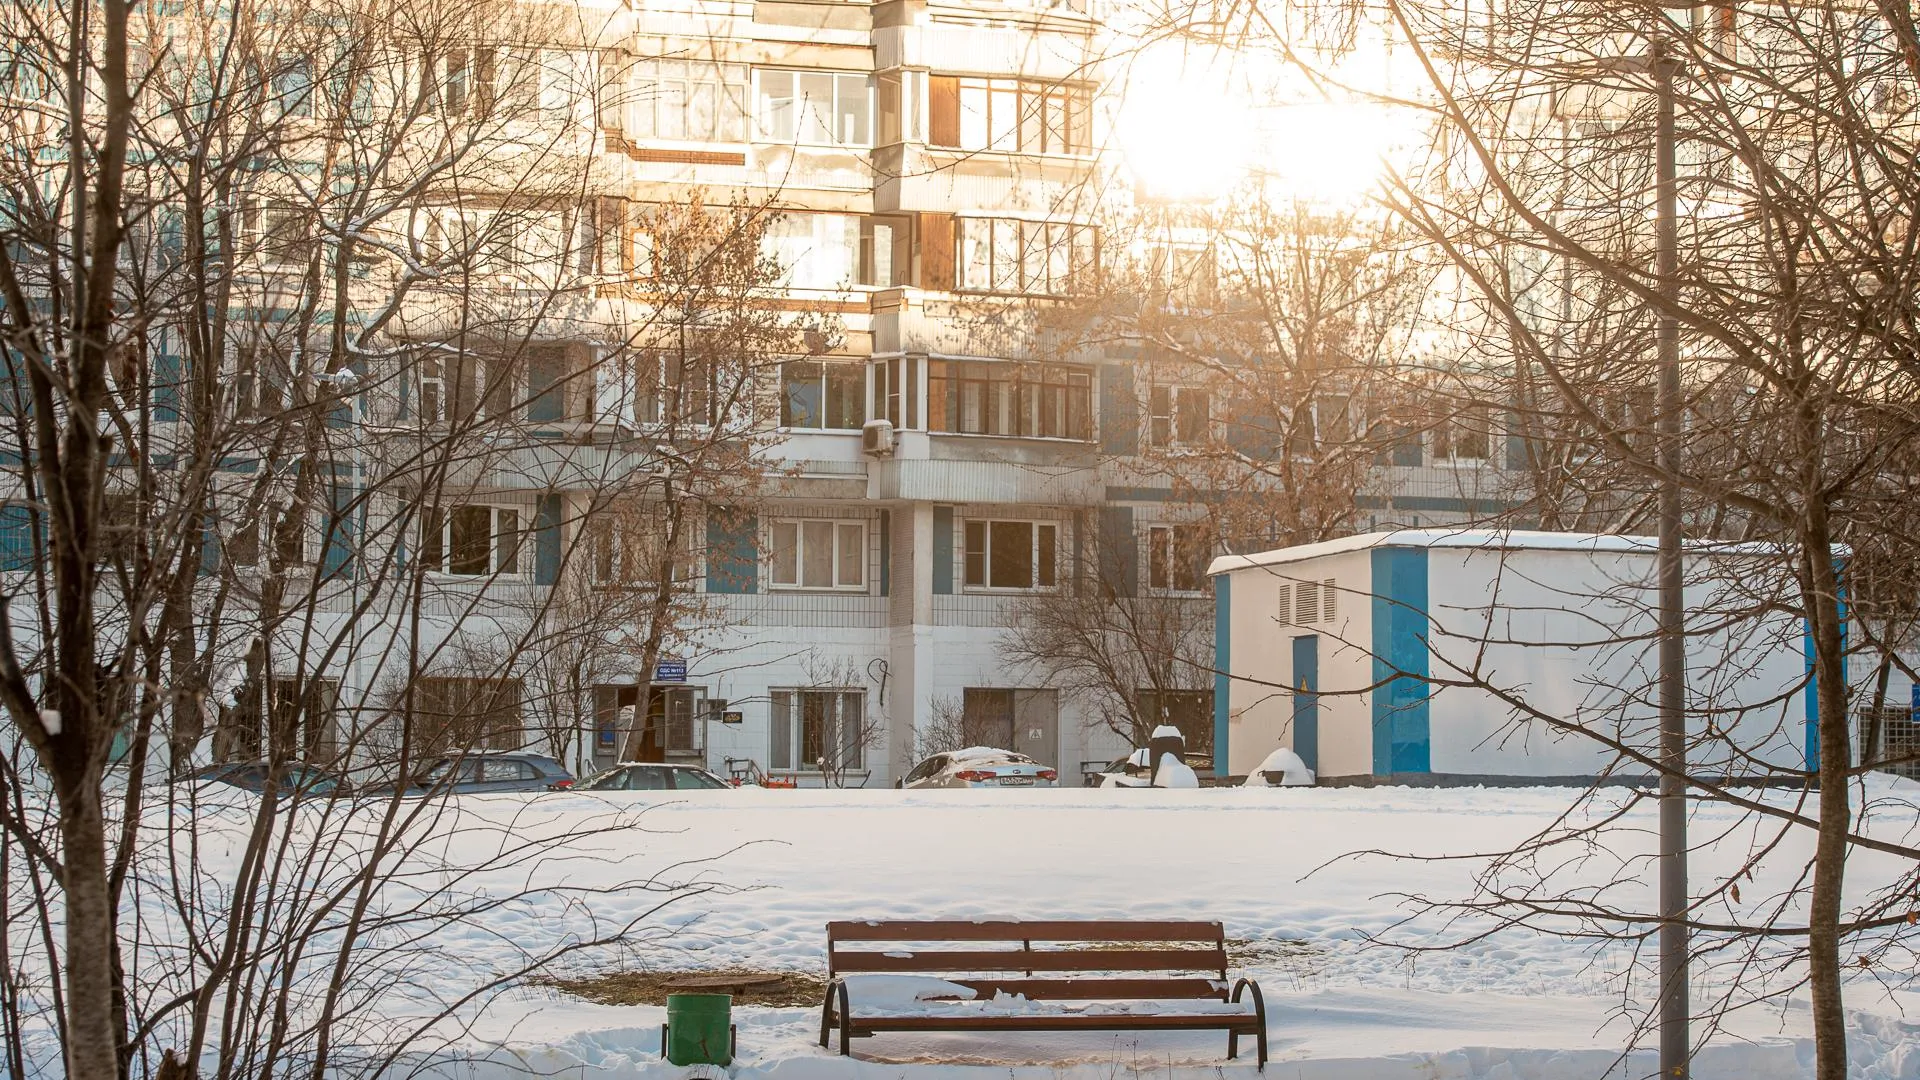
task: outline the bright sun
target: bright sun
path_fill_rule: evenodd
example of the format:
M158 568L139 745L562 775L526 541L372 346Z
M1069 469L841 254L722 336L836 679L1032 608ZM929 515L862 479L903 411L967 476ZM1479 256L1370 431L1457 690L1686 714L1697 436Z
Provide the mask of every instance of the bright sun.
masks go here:
M1385 161L1412 136L1405 117L1370 103L1325 100L1312 92L1287 93L1277 89L1278 77L1249 78L1247 57L1165 43L1142 52L1129 65L1116 118L1115 136L1142 194L1148 198L1186 201L1218 199L1253 177L1273 195L1318 202L1355 203L1366 200L1385 174Z
M1116 120L1115 136L1143 194L1156 198L1183 200L1216 198L1238 184L1247 174L1252 118L1246 94L1236 87L1221 54L1198 52L1171 44L1152 47L1135 56L1128 67Z

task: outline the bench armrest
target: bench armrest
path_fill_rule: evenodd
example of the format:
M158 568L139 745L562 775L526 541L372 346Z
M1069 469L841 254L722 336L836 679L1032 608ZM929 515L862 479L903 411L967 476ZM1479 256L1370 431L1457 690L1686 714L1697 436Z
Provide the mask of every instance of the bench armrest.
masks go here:
M824 996L820 1037L820 1047L829 1048L836 1004L842 1034L841 1041L841 1054L850 1054L849 1044L851 1035L850 999L846 980L842 977L834 977L828 981Z

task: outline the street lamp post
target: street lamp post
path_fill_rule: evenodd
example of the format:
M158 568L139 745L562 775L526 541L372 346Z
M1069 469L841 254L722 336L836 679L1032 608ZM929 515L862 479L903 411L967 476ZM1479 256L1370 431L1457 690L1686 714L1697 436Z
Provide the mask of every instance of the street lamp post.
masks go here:
M1659 985L1658 1036L1662 1078L1686 1080L1690 1070L1689 933L1685 922L1688 909L1686 783L1685 650L1681 493L1679 475L1683 429L1678 320L1671 312L1677 300L1678 230L1676 100L1673 80L1679 63L1658 38L1645 55L1602 60L1599 70L1651 75L1656 101L1655 292L1663 302L1655 317L1658 429L1657 637L1658 643L1657 712L1659 720Z

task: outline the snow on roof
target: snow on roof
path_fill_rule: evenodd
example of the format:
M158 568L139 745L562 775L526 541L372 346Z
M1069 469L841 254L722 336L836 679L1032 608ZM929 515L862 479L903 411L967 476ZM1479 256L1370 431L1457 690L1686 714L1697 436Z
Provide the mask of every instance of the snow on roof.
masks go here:
M1470 548L1501 550L1575 551L1588 553L1624 552L1654 555L1658 549L1657 537L1627 535L1513 530L1435 528L1381 531L1250 554L1217 556L1208 569L1209 576L1245 569L1299 562L1321 557L1385 547ZM1729 543L1689 539L1684 548L1693 555L1780 555L1786 549L1769 543Z

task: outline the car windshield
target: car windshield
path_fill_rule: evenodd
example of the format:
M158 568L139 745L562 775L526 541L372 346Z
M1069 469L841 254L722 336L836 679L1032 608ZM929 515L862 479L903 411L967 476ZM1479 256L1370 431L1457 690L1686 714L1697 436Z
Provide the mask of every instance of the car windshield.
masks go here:
M950 762L948 768L960 770L991 768L1034 764L1033 760L1020 755L1010 753L1006 755L994 757L980 757L961 759Z
M727 786L723 782L702 770L689 768L674 770L676 788L683 790L723 788Z

